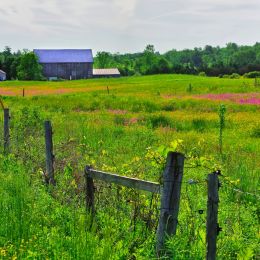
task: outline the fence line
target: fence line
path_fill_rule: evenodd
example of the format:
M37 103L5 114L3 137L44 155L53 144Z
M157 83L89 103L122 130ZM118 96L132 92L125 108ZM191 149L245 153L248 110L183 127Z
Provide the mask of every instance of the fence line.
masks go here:
M87 210L91 212L93 218L95 211L95 193L94 179L102 180L109 183L113 183L135 189L143 190L149 192L160 194L161 196L160 216L157 231L156 251L159 256L165 253L165 242L168 237L175 235L177 227L181 192L181 184L184 183L183 178L184 160L185 158L183 154L174 152L169 152L167 156L167 161L163 176L162 184L114 174L92 169L89 165L85 168L86 188L86 204ZM218 207L218 173L216 172L208 175L208 195L207 218L207 234L206 238L207 244L207 259L215 259L216 255L216 246L217 236L219 229L217 221ZM45 129L46 171L45 176L45 180L47 184L55 185L54 170L54 154L53 156L52 126L50 121L45 121L44 125ZM4 109L4 148L9 149L10 142L9 127L9 109ZM184 182L190 185L198 184L206 181L198 181L190 179Z
M158 183L147 181L141 180L136 178L132 178L115 174L105 172L92 169L91 167L87 166L85 171L88 176L94 179L97 179L105 181L111 183L113 183L128 187L130 188L142 190L154 193L160 193L160 189L161 185Z

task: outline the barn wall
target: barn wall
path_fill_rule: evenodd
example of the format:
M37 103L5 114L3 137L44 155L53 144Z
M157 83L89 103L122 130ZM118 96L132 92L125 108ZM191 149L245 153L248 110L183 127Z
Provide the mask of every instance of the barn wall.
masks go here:
M41 64L43 68L43 73L44 77L48 78L52 77L56 77L64 79L70 79L70 77L73 79L81 79L92 78L93 72L93 63L44 63L46 64Z

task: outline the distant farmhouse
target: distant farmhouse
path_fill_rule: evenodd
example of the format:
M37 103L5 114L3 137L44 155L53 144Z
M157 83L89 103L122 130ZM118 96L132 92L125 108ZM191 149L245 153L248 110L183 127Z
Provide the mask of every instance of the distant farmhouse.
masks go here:
M92 50L88 49L63 49L53 50L35 49L34 52L38 57L39 61L43 68L43 76L49 79L61 78L64 79L81 79L92 78L93 72L93 59Z
M61 78L62 79L74 80L77 79L85 79L95 77L95 78L102 77L118 77L121 75L117 69L105 69L93 70L93 57L91 49L35 49L34 52L38 57L39 62L43 68L43 76L50 80Z
M5 81L6 79L6 73L4 71L0 70L0 81Z
M107 77L119 77L121 76L119 70L116 68L111 68L109 69L93 69L93 76L94 78Z

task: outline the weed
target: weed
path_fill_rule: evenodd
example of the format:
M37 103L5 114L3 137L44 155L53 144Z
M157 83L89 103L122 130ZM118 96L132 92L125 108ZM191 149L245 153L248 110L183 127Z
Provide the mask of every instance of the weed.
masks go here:
M225 126L225 120L226 106L222 104L221 104L219 108L219 150L221 155L222 155L223 147L223 130Z

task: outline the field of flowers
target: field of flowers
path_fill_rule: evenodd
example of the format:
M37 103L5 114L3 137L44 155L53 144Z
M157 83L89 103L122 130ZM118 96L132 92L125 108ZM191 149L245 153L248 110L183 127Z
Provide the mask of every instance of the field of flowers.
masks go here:
M96 184L96 202L97 212L92 224L90 215L85 213L84 182L83 174L85 165L90 164L95 168L143 179L160 182L166 154L170 150L184 152L186 158L177 235L167 241L167 256L174 259L204 259L206 254L205 233L207 194L207 174L218 168L222 171L220 194L219 225L223 228L218 237L218 259L255 259L259 258L259 199L260 153L260 88L255 86L253 79L226 79L181 75L159 75L153 76L56 82L27 82L13 81L0 83L0 92L4 105L9 107L11 112L11 155L3 156L3 140L0 138L0 189L1 195L0 212L1 216L0 229L0 254L3 259L156 259L154 244L159 208L159 197L129 189L101 183ZM52 121L54 133L55 173L57 185L53 187L47 187L43 184L42 177L45 168L44 139L43 123L47 119ZM25 88L25 97L21 96ZM0 124L0 132L4 127Z

